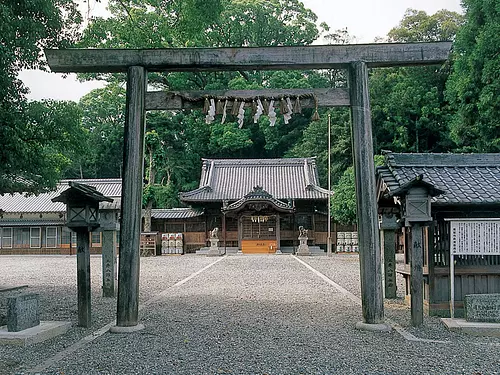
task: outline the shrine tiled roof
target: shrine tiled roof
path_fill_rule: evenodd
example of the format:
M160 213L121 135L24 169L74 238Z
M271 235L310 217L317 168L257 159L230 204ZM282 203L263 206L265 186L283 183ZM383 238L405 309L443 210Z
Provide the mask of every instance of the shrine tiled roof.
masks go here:
M66 208L65 204L58 202L52 202L52 199L56 197L69 188L69 182L73 181L95 187L97 191L105 196L113 199L113 202L100 202L100 209L119 209L122 183L121 179L78 179L76 180L63 180L57 185L56 190L38 195L25 196L25 194L16 193L0 195L0 210L9 213L33 213L56 212L64 212Z
M329 192L319 186L318 175L314 158L285 158L283 159L204 159L199 188L191 191L180 194L181 200L187 202L198 202L237 201L258 186L265 190L275 198L286 201L296 199L326 200Z
M379 192L385 195L390 195L412 180L421 175L424 181L445 192L432 198L432 203L437 205L460 204L500 204L500 154L438 154L410 153L406 154L386 152L384 166L377 167L377 176Z
M152 218L157 219L184 219L196 217L203 215L203 210L198 210L191 208L173 208L169 209L152 209Z

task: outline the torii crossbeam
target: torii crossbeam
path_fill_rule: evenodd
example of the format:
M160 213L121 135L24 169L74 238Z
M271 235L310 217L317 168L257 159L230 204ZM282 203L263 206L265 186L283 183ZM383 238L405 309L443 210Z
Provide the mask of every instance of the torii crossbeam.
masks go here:
M147 71L205 71L260 70L346 69L349 73L349 96L352 118L353 149L356 186L363 320L362 324L374 328L384 322L381 263L373 154L373 147L368 85L368 68L381 67L441 64L448 59L452 42L435 42L433 43L337 45L242 48L204 48L112 50L106 49L73 49L44 51L49 65L53 72L127 72L126 119L124 137L124 171L123 175L118 296L117 311L117 328L129 331L141 326L138 321L139 263L142 185L143 177L145 96L147 83Z

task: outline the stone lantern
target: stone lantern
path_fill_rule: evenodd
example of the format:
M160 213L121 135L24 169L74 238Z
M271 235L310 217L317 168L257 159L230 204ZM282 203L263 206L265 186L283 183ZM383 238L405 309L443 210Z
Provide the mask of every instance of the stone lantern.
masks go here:
M77 279L78 301L78 326L91 327L91 295L90 272L90 232L99 227L99 203L105 201L112 202L113 200L97 191L95 187L71 181L69 184L70 188L61 193L60 195L52 199L53 202L61 202L66 204L67 208L66 226L77 233Z

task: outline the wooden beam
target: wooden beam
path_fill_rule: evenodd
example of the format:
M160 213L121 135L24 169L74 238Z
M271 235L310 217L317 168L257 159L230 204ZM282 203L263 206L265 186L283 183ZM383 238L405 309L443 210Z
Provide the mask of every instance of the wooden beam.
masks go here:
M338 107L350 105L349 93L347 89L337 88L339 89L300 89L278 90L228 90L169 92L160 91L150 92L146 92L145 104L146 110L174 110L202 108L204 104L203 97L230 98L237 98L252 99L257 97L262 98L277 98L290 96L293 101L296 96L303 95L311 95L311 97L305 97L300 99L301 108L315 108L315 101L312 96L316 97L319 107ZM232 102L228 102L228 109L232 108Z
M220 48L182 48L160 49L83 49L45 50L48 63L53 72L100 72L105 73L126 72L129 66L141 66L150 71L219 71L242 70L291 70L348 68L349 64L356 61L364 61L368 67L378 67L439 64L448 59L452 42L433 42L431 43L393 43L342 45L302 46Z

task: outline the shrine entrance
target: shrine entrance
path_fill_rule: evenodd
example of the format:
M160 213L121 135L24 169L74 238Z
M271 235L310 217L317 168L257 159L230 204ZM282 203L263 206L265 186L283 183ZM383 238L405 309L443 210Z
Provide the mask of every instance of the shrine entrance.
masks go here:
M368 68L382 67L441 64L447 60L452 46L452 42L434 42L430 43L409 43L350 45L213 48L131 49L127 50L83 49L45 50L47 62L53 72L70 73L76 72L127 73L127 84L121 217L119 277L116 327L129 332L142 326L138 324L139 288L139 255L144 157L145 109L182 109L182 99L171 93L147 94L147 71L223 71L343 69L348 71L349 89L328 89L323 104L329 106L350 106L351 110L354 169L355 169L363 321L358 327L375 330L380 329L384 320L381 262L371 118L368 83ZM316 93L311 93L316 105L320 105ZM261 97L274 95L262 90ZM423 293L420 287L415 293Z
M280 253L280 214L294 214L295 208L275 198L261 187L256 186L253 191L247 194L239 200L222 208L225 217L228 216L236 217L238 221L238 246L241 253L265 253L269 254L276 253Z
M277 248L276 233L276 215L251 215L247 216L245 215L240 217L242 234L241 245L241 253L276 253Z

